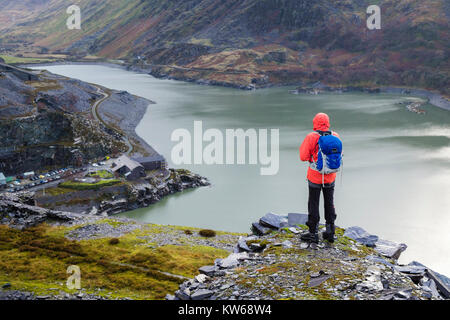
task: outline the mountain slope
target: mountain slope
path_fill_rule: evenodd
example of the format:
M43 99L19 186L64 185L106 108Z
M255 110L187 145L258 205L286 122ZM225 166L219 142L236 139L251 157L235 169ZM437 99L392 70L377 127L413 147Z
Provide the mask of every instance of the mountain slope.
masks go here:
M89 84L73 79L69 79L46 72L32 73L19 68L14 72L8 69L8 65L0 64L0 138L0 172L9 175L47 168L58 168L74 165L79 166L91 160L103 157L107 155L126 151L127 147L119 133L110 130L100 123L91 119L91 105L102 96L97 92L97 88ZM131 112L134 101L121 104ZM24 81L23 74L34 78L30 81ZM108 100L115 99L115 94L111 93L112 98Z
M405 0L401 1L385 0L372 1L338 0L160 0L153 1L139 0L122 1L118 0L83 0L75 1L82 9L82 30L68 30L65 25L67 3L61 0L6 1L0 0L0 21L6 21L16 14L15 23L2 24L0 40L5 44L21 47L43 47L55 52L65 52L76 56L95 55L103 57L123 59L133 64L151 67L154 74L184 79L204 79L218 83L245 86L320 80L331 84L398 85L437 89L449 96L449 45L450 41L449 30L450 4L449 0ZM380 5L382 12L382 30L368 30L366 26L366 8L373 3Z

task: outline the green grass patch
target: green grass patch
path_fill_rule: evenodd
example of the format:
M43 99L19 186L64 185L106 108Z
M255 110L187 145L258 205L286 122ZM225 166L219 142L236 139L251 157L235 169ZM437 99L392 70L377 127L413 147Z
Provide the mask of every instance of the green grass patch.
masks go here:
M54 59L37 58L23 57L17 57L6 55L0 55L1 58L3 58L6 64L10 64L29 63L36 63L53 61Z
M64 182L59 185L59 187L64 188L76 190L97 190L104 187L116 185L122 183L122 181L118 179L113 179L109 180L101 180L97 182L93 183L70 181Z
M89 173L87 176L92 177L100 178L105 179L110 179L114 178L114 174L106 170L100 170L98 171Z
M181 275L187 277L192 277L196 275L199 267L210 264L217 258L224 258L229 254L227 251L205 246L165 246L153 249L143 245L144 240L135 238L141 231L127 234L113 241L113 246L110 238L76 241L69 240L62 235L71 228L44 225L21 231L4 226L0 226L0 283L7 282L12 284L11 289L32 291L38 294L50 294L55 293L54 289L71 292L65 285L68 277L67 268L71 265L78 265L81 270L81 285L86 292L118 298L128 297L135 299L163 299L167 293L173 293L183 280L171 275Z
M73 190L71 189L59 187L55 187L51 188L45 189L45 195L57 196L60 195L73 192ZM44 195L43 191L42 194L43 195Z

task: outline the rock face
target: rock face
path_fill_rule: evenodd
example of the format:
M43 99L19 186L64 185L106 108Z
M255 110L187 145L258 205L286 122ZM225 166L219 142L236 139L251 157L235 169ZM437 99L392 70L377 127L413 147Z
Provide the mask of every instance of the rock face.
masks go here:
M64 167L70 165L80 165L90 160L128 150L119 133L105 127L102 123L89 119L90 112L93 102L100 98L96 87L83 82L46 73L41 73L32 81L25 82L10 72L6 72L0 79L0 172L7 174L16 174L40 169L44 167ZM122 107L131 103L121 103Z
M290 214L292 227L284 228L287 216L279 216L271 213L261 218L261 224L253 223L255 234L239 238L235 252L224 259L217 259L214 265L199 268L200 275L181 284L175 296L169 295L165 298L172 300L195 300L199 299L244 300L275 299L362 299L400 300L437 299L448 298L448 279L428 270L425 266L414 262L407 266L397 265L386 260L406 248L402 245L391 246L391 242L379 239L360 228L354 227L347 229L346 234L353 236L359 241L344 236L344 229L337 228L338 237L333 245L323 240L317 245L309 244L300 240L298 233L308 232L306 226L297 224L304 218L301 214ZM270 234L261 232L262 223L267 224ZM380 253L372 247L380 245Z
M79 223L87 218L84 215L68 212L50 210L28 204L34 195L24 193L20 194L0 193L0 220L1 224L8 225L12 227L21 229L31 227L48 220L60 221L66 223Z

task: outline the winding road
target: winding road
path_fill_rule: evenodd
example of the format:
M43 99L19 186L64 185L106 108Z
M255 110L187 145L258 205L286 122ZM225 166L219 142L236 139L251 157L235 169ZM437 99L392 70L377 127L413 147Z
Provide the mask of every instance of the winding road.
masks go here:
M102 120L99 114L98 109L101 103L105 101L106 99L110 97L110 94L103 91L103 89L99 86L94 84L90 84L97 88L97 93L98 93L104 96L102 98L94 103L92 109L91 109L94 119L100 122L105 126L111 129L112 130L117 131L113 127L109 126L106 122ZM133 149L133 147L129 140L129 139L124 133L123 137L123 141L127 144L128 148L128 149L125 154L130 155Z

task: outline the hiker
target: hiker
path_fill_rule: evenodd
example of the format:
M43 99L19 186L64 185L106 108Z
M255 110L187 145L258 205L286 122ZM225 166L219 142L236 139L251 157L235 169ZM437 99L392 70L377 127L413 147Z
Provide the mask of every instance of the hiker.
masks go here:
M313 120L313 128L314 132L309 133L304 140L300 147L300 160L311 163L308 169L307 176L309 187L308 212L308 220L306 224L309 229L309 233L302 235L301 239L308 242L319 243L318 229L320 219L319 210L319 202L321 191L323 191L326 226L326 230L322 234L324 239L332 243L334 242L335 226L336 214L334 204L334 192L336 173L340 168L342 161L342 144L337 133L330 131L330 121L328 115L324 113L318 113ZM319 138L321 149L319 154Z

